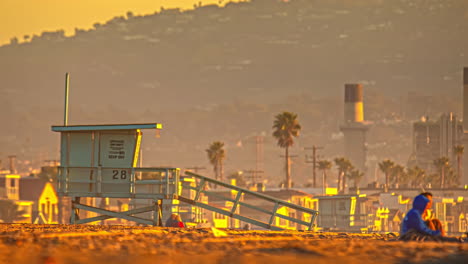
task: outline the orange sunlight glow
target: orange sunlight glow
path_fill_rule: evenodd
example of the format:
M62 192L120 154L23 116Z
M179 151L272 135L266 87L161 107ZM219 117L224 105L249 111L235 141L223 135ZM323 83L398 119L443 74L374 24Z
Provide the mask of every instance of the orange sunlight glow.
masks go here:
M201 3L202 5L213 4L224 5L229 2L236 2L239 0L0 0L0 45L9 43L11 38L16 37L22 43L24 35L39 35L45 31L56 31L61 29L65 30L66 35L72 35L75 28L86 29L90 29L95 22L104 23L116 16L120 16L124 15L129 11L136 15L144 15L159 12L161 7L168 8L180 8L184 10L193 8L195 4Z

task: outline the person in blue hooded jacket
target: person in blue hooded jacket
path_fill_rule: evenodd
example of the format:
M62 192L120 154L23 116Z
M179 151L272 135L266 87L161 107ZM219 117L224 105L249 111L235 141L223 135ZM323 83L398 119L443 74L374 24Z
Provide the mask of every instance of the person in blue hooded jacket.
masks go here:
M415 197L413 201L413 208L408 212L404 218L401 228L401 233L400 240L409 241L407 240L430 241L457 242L467 242L463 238L451 237L446 237L442 235L440 230L433 230L428 227L425 222L422 216L425 211L431 206L430 200L423 194L422 194Z
M441 236L441 231L437 230L433 230L429 229L422 217L423 214L427 208L429 204L429 199L423 195L419 195L414 198L413 203L413 208L408 212L404 218L402 225L401 231L401 235L405 235L408 231L413 230L421 234L433 236Z

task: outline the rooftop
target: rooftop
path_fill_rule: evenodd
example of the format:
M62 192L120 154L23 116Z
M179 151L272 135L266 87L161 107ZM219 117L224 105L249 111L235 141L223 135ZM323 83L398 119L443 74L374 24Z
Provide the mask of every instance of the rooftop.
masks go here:
M145 129L162 129L162 124L156 123L145 123L141 124L118 124L96 125L83 125L61 126L52 126L52 131L57 132L83 131L90 131L113 130L122 130Z

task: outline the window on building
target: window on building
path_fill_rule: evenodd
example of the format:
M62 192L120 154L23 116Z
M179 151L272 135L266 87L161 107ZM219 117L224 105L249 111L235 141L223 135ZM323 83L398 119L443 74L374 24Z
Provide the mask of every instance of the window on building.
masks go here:
M315 210L317 210L318 206L318 202L316 201L315 200L312 204L312 207L311 208Z
M214 215L215 219L225 219L225 216L219 213L215 213L215 217Z
M289 217L294 218L296 218L296 213L294 212L289 212Z
M287 225L287 220L283 219L284 218L279 218L280 226L284 226Z

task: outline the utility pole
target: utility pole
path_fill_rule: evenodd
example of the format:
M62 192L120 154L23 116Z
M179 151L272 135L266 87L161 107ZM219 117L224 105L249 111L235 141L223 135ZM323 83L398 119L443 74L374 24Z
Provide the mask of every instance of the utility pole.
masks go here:
M243 170L244 173L248 173L245 178L251 180L253 185L254 185L261 182L263 180L263 176L262 175L264 171L262 170Z
M308 158L309 158L307 154L306 157L306 163L312 163L313 167L313 188L316 188L316 173L317 157L316 153L318 149L323 149L323 147L318 147L314 145L311 147L307 147L303 149L307 150L312 149L312 161L309 161Z
M264 137L262 136L256 136L256 161L255 172L253 172L255 176L254 175L254 179L256 175L257 177L257 173L263 173L264 157L264 152L263 148L264 142Z

